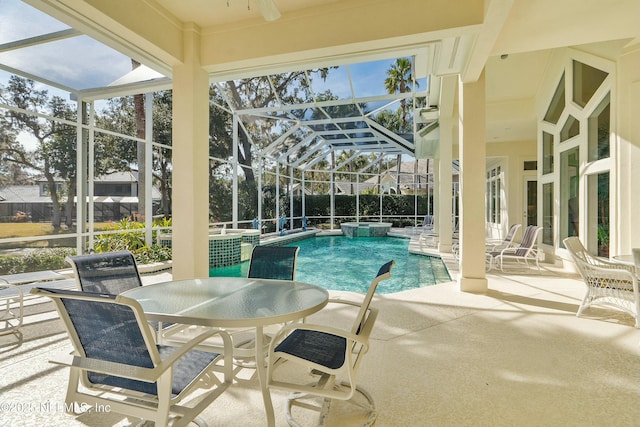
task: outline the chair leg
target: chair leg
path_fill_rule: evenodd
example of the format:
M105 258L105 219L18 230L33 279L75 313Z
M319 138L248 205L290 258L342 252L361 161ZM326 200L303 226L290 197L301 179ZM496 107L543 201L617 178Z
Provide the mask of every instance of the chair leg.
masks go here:
M317 426L324 426L328 418L332 403L332 399L320 397L301 392L293 392L287 398L287 402L285 408L287 423L292 427L303 427L293 416L292 411L294 407L319 412ZM370 394L363 387L356 386L355 393L353 397L345 402L350 403L365 410L366 414L366 418L360 426L363 427L368 427L373 425L377 418L377 413L374 400ZM349 387L349 383L341 383L338 387Z

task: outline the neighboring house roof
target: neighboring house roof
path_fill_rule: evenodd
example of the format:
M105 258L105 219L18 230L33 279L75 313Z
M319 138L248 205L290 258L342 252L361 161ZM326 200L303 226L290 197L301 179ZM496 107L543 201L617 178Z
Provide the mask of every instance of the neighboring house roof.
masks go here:
M128 171L126 172L115 172L110 174L97 177L94 180L94 182L125 182L129 183L133 182L137 182L138 172Z
M12 185L0 187L0 203L51 203L51 198L47 195L41 195L40 185ZM96 183L120 183L129 184L137 182L137 172L118 172L98 177L93 181ZM112 203L116 202L123 203L137 203L139 199L135 196L94 196L94 202L103 203ZM161 199L161 193L156 187L152 187L152 199L157 200ZM35 182L39 184L46 181L37 178Z
M17 185L15 186L7 186L0 188L0 203L42 203L51 202L51 199L47 196L40 196L40 187L37 185Z
M8 186L0 188L0 203L28 203L32 204L37 203L51 203L51 198L47 195L41 196L40 193L39 186L33 185L24 185L20 186ZM94 196L93 200L97 203L138 203L138 197L134 196ZM152 192L152 199L159 200L161 196L159 191L154 188Z
M340 182L338 180L335 184L337 194L349 194L362 193L362 192L376 187L376 183L364 182L355 183Z
M96 176L93 181L99 183L103 183L110 182L110 183L117 182L128 183L137 182L138 171L126 171L124 172L114 172L106 175ZM34 182L39 183L44 183L48 180L42 176L40 176L36 178L35 177ZM56 176L55 181L58 182L64 182L64 180Z

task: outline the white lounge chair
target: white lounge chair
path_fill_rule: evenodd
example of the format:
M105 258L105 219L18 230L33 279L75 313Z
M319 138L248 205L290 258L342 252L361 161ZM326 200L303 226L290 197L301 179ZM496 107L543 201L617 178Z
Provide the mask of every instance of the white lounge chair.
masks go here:
M487 240L485 243L485 252L496 252L514 246L514 239L517 232L521 226L521 224L512 224L507 233L503 239L493 240ZM452 245L452 251L453 255L457 258L459 257L459 243L457 242Z
M582 244L578 237L568 237L563 241L573 260L586 286L586 292L582 302L577 312L577 316L581 316L584 310L593 305L598 305L616 308L628 313L635 318L635 327L640 329L640 296L638 284L637 272L640 267L640 249L633 249L636 267L611 261L590 254Z
M514 246L514 239L517 233L521 226L521 224L512 224L507 233L503 239L499 240L487 240L485 244L487 252L493 252L500 251L507 248Z
M525 228L522 240L518 246L510 247L497 251L491 251L486 253L488 266L487 271L491 271L496 264L500 266L500 270L504 273L505 265L511 264L519 267L523 266L529 268L529 261L535 262L536 268L540 269L538 257L538 252L535 246L539 232L543 229L541 226L530 225Z

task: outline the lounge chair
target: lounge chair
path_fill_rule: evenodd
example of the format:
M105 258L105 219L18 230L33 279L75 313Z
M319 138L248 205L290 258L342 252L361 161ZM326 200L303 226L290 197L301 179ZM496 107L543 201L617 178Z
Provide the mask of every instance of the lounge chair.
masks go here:
M65 326L74 349L71 355L66 354L51 362L71 368L66 398L66 409L75 412L81 412L89 408L107 408L111 411L128 416L153 421L156 426L167 426L171 420L173 426L185 426L222 394L232 382L231 339L225 332L212 330L200 335L179 348L157 345L144 313L138 302L126 297L74 291L34 288L30 293L51 298ZM222 354L193 350L196 345L215 334L223 338L227 351ZM206 393L193 393L204 388Z
M420 229L422 233L423 232L432 232L433 230L434 223L434 219L433 215L428 214L424 216L422 223L416 225L416 229Z
M577 316L581 316L585 309L593 305L607 306L619 309L629 314L635 318L635 327L640 329L640 297L637 273L640 266L640 249L633 249L636 267L611 261L590 254L582 244L578 237L567 237L563 242L570 254L586 286L586 292L577 312Z
M514 246L514 239L517 233L521 226L521 224L512 224L505 236L502 240L488 240L485 244L487 252L496 252Z
M486 253L487 262L488 266L487 271L491 271L497 263L500 267L501 272L505 272L505 265L514 264L519 267L524 266L529 268L529 260L534 262L539 271L540 269L538 257L538 252L536 248L536 244L539 232L543 229L541 226L530 225L525 228L522 240L518 246L510 247L497 251L491 251Z
M512 224L507 233L503 239L499 240L487 240L485 243L485 252L496 252L506 248L512 247L514 244L514 239L516 234L518 230L521 226L521 224ZM452 245L452 251L453 255L457 258L459 257L459 243L457 242Z
M269 350L269 365L267 375L267 387L291 391L286 408L288 422L292 426L298 426L291 411L294 406L310 409L309 404L305 402L306 398L321 397L324 402L320 411L324 412L331 399L351 400L357 392L366 399L368 412L368 425L372 424L376 419L375 405L371 396L356 384L357 371L364 355L369 347L369 338L377 316L377 310L369 306L379 282L390 277L394 260L381 266L361 304L343 300L329 300L330 303L351 305L360 309L350 330L309 323L298 323L286 325L275 335ZM298 371L309 372L318 379L308 385L309 377L305 375L304 379L292 378L291 369L283 369L288 375L276 374L284 364L299 368Z
M439 241L439 235L437 231L433 229L433 225L430 229L423 229L420 235L420 241L424 241L428 246L437 246ZM456 222L453 226L452 236L452 240L456 241L459 237L459 222Z

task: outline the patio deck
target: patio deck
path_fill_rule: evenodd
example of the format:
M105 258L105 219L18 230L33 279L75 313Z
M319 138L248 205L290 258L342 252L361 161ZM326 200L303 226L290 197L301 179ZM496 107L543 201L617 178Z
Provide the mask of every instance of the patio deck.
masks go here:
M547 268L540 274L536 271L513 275L493 274L488 276L490 291L481 295L459 292L453 282L387 295L377 295L372 303L380 309L370 353L363 361L359 382L375 397L379 414L376 426L640 426L640 330L633 328L633 318L615 310L589 308L584 319L575 316L584 291L582 282L575 277L563 276ZM51 303L45 299L29 296L26 301L27 319L21 346L12 335L0 337L0 426L126 426L137 422L112 413L89 413L76 417L63 413L68 370L47 362L55 352L68 352L71 348ZM238 368L237 382L201 415L210 426L263 426L264 413L258 385L253 370ZM277 425L285 427L284 392L272 391ZM145 283L170 279L170 273L164 272L142 278ZM339 421L329 420L328 425L343 426L354 425L348 417ZM341 317L328 309L317 315L335 321ZM332 414L347 413L344 403L334 405ZM332 292L333 296L349 297L348 293Z

